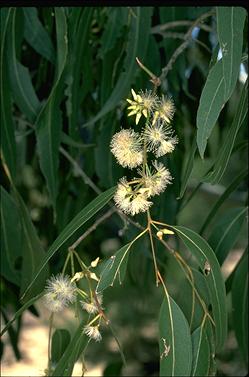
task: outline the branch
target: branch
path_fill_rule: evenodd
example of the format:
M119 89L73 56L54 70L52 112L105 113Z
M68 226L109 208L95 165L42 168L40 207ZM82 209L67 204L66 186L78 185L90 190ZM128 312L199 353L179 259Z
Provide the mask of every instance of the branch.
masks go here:
M206 19L214 14L214 10L212 10L208 12L203 14L192 23L190 28L188 30L185 35L185 40L175 51L171 57L166 67L163 68L162 71L160 78L161 82L166 77L168 73L172 68L174 63L178 57L188 46L188 45L192 38L192 32L195 27Z

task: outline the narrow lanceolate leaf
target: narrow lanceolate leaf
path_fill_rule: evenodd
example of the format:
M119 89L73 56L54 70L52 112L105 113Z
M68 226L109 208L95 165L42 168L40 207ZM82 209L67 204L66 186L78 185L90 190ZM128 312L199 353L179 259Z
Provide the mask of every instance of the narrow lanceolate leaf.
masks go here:
M51 359L52 363L57 364L61 358L70 342L71 337L69 331L65 329L56 329L56 330L53 335L52 339L51 350Z
M244 25L246 14L246 10L241 7L217 7L217 27L219 43L222 51L222 57L223 73L225 89L224 94L224 100L227 101L230 97L235 87L239 73L240 66L241 62L243 41L243 35Z
M192 361L192 348L190 331L189 326L185 317L181 310L171 297L167 295L163 301L160 311L159 318L159 338L160 360L160 376L190 376Z
M73 337L65 350L56 367L52 374L52 376L72 376L73 367L79 356L87 345L89 340L89 339L84 333L83 335L83 330L84 320L80 324L75 332L74 336Z
M11 16L11 8L7 9L1 9L1 39L0 62L0 87L1 109L1 154L4 160L4 162L7 166L11 176L14 180L16 169L16 147L14 131L14 126L11 114L12 111L11 106L11 99L9 82L8 77L8 68L6 48L7 30L9 27Z
M225 212L223 216L219 218L219 221L213 227L213 231L210 236L208 240L209 244L213 249L220 264L222 264L226 258L229 252L233 247L239 237L241 228L246 216L248 208L242 207L237 208L233 208Z
M210 350L208 338L205 329L205 325L202 325L195 330L191 336L192 340L193 350L193 362L191 376L208 376L211 355L210 354Z
M132 81L135 76L137 68L136 57L138 56L142 60L147 48L149 37L152 11L152 7L134 7L130 16L131 18L131 24L129 32L127 47L126 51L127 53L124 63L123 70L109 98L104 105L98 114L92 119L83 126L88 126L94 123L106 114L115 108L119 102L128 92L130 88Z
M207 216L205 220L199 233L200 233L201 236L208 225L213 219L216 215L219 209L223 203L236 188L240 185L243 180L248 174L248 168L246 168L234 178L234 179L224 192L219 198Z
M38 278L42 272L46 267L47 264L54 254L82 225L92 217L110 201L114 194L116 187L114 187L102 193L95 199L80 211L71 221L60 234L50 247L47 252L36 271L33 277L33 281L29 285L26 291L23 296L26 296L35 283Z
M97 286L96 291L100 292L107 288L107 287L112 286L116 279L119 280L120 284L121 284L124 278L127 266L128 259L130 247L131 247L132 243L128 243L128 244L124 246L119 250L118 250L116 254L110 257L106 263L104 268L101 274L100 279Z
M243 123L247 115L248 111L248 78L244 85L241 96L235 116L232 123L227 132L222 145L220 149L214 166L211 172L210 172L202 179L206 182L209 182L213 184L219 183L228 165L229 160L234 147L235 142L237 134Z
M218 61L211 69L209 72L204 88L203 88L197 113L197 143L200 155L203 158L207 143L209 137L216 122L223 107L225 103L224 98L224 81L222 67L222 62Z
M62 124L61 114L59 106L62 99L62 85L61 78L64 70L68 52L67 31L66 16L62 7L56 7L55 10L57 49L57 56L55 80L52 90L46 103L39 115L36 122L36 131L40 164L43 175L45 176L48 188L54 207L55 205L58 189L58 178L59 152Z
M194 159L196 151L196 145L195 138L194 136L192 146L187 156L187 161L186 165L183 170L183 176L181 182L181 190L178 198L176 199L181 199L183 196L187 187L188 182L192 171L193 169Z
M14 193L16 201L19 211L22 227L23 234L22 251L22 257L21 286L21 295L27 287L32 281L34 277L35 273L41 262L45 256L45 253L42 247L34 226L31 220L30 215L20 194L15 189ZM48 276L48 266L45 267L33 287L31 294L25 297L25 301L38 294L44 289L44 285L46 280Z
M235 332L239 345L242 354L244 358L246 363L248 363L248 252L246 256L242 261L237 270L234 277L232 287L232 303L233 311L232 309L233 317L233 321Z
M212 249L209 245L203 238L193 231L187 228L180 226L172 227L187 247L194 255L198 263L206 278L208 288L210 293L210 297L212 308L212 314L215 324L217 350L221 348L226 338L227 332L227 321L226 298L224 281L223 279L218 261Z
M82 75L83 61L85 59L86 51L90 47L89 42L89 34L93 11L93 7L85 7L81 12L79 19L77 24L75 24L75 18L73 12L70 19L69 36L69 60L66 69L67 70L66 77L67 88L65 92L68 98L67 101L67 110L69 121L69 134L76 137L79 136L78 127L78 116L80 101L81 96L79 96L81 76ZM83 77L85 77L85 73L83 71Z
M32 83L30 75L28 69L19 62L16 57L16 40L18 31L16 27L16 9L12 7L11 13L10 28L10 32L8 38L8 60L9 78L11 85L12 91L12 95L15 102L20 109L26 116L30 122L34 122L38 113L40 109L40 103L37 97L34 89Z
M45 58L52 63L56 62L55 61L55 51L51 40L49 35L47 31L40 21L38 17L38 13L36 7L23 7L23 9L25 20L24 36L27 41L32 47L36 52Z
M21 278L20 273L16 268L17 258L21 257L22 253L22 230L18 210L14 201L10 195L1 186L1 274L9 281L19 286Z

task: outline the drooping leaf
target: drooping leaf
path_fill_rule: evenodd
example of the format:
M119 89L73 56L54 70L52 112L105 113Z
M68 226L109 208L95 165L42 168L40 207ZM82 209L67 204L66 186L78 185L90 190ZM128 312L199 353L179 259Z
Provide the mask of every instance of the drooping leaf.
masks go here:
M192 348L190 330L186 319L181 310L171 297L167 296L163 301L160 311L159 318L159 337L160 359L160 376L190 376L192 361Z
M89 34L93 11L93 7L85 7L80 14L75 15L73 12L69 18L70 26L68 31L70 44L69 45L69 50L68 61L66 69L66 81L67 87L65 92L67 96L67 110L69 121L69 135L75 138L79 136L78 117L80 102L79 89L80 91L80 83L83 67L83 62L86 57L86 50L90 48L89 41ZM83 72L83 87L84 85L85 72ZM77 15L77 23L75 19Z
M205 324L196 329L191 336L192 340L193 348L193 363L192 367L191 376L208 376L210 360L211 354L210 356L210 351L209 344L207 336L205 329Z
M10 325L8 329L8 333L11 345L17 361L21 359L21 354L18 345L18 328L16 329L14 328ZM6 313L4 309L2 308L1 307L0 311L5 323L7 324L9 321Z
M1 115L1 154L7 166L11 176L14 180L16 169L16 147L14 131L14 126L11 113L11 102L10 87L8 77L8 66L7 59L6 40L7 32L12 17L11 14L11 8L7 9L1 9L1 43L0 66L0 79Z
M14 194L18 208L22 227L23 237L22 260L21 283L21 295L26 289L28 285L33 281L35 273L41 262L46 255L43 249L40 241L37 235L36 230L31 220L30 215L26 206L22 198L16 189L14 189ZM45 267L39 277L36 281L33 286L32 292L25 297L25 302L31 298L30 294L34 296L41 292L44 288L45 282L48 276L48 266Z
M128 243L128 244L124 246L119 250L111 257L110 257L106 263L104 268L100 276L100 279L96 288L96 292L100 292L107 288L107 287L112 286L116 279L119 279L120 285L124 279L124 278L126 271L128 259L129 254L128 253L132 244L133 243Z
M114 194L116 187L113 187L102 193L78 213L65 228L56 239L50 247L47 252L36 271L33 277L33 281L29 285L23 295L25 297L30 290L31 289L51 258L60 247L77 231L80 227L109 202Z
M222 204L229 196L240 184L243 180L248 174L248 168L247 168L238 174L224 192L219 198L207 216L200 230L200 235L202 235L209 224L214 218Z
M219 220L213 227L213 231L210 236L208 240L209 244L213 249L220 264L221 265L223 263L229 252L233 247L239 236L241 228L245 218L247 212L247 208L243 207L233 208L225 212L223 216L219 218Z
M61 358L70 342L71 336L68 330L64 329L56 329L52 337L51 350L51 362L57 364Z
M192 279L184 279L179 286L179 293L175 300L183 312L189 324L191 332L201 326L202 321L205 313L203 307L200 302L200 298L206 306L207 309L210 304L210 297L206 281L204 276L200 272L193 268L191 268L193 282L191 283Z
M109 98L97 115L89 121L84 125L85 127L90 126L106 114L115 108L121 99L127 94L137 69L136 57L138 56L141 60L146 52L147 45L149 37L150 23L151 23L152 7L135 7L130 15L131 25L129 31L129 40L127 44L127 54L124 62L123 71L120 76Z
M17 59L16 55L17 41L16 41L18 33L16 29L16 15L17 9L12 7L11 11L10 26L10 32L8 36L8 60L9 78L12 90L12 95L15 102L20 109L26 116L30 122L34 122L38 113L40 109L40 103L33 87L31 79L30 74L27 68L22 65Z
M33 47L36 52L45 58L52 63L55 63L55 51L51 40L49 35L47 31L40 21L38 17L38 13L36 7L24 7L23 9L25 20L24 36L28 43Z
M246 16L246 10L241 7L217 7L217 27L219 43L222 51L222 57L223 73L225 90L224 91L224 100L227 101L230 97L235 87L238 77L240 68L242 53L243 38L243 34L244 24Z
M129 8L125 7L112 7L108 15L108 19L105 25L105 29L101 39L101 46L99 52L99 54L102 58L109 51L114 48L116 41L120 36L122 29L126 24L127 26Z
M194 136L192 146L188 154L187 155L187 161L186 165L183 170L183 175L181 181L181 190L178 198L176 199L181 199L183 196L185 192L188 182L190 176L193 168L195 154L196 152L196 143L195 138Z
M61 137L62 123L60 105L62 98L61 94L62 86L61 78L65 67L68 52L67 27L66 18L63 7L55 7L56 32L57 44L57 55L55 79L54 84L48 99L38 116L36 123L36 132L40 165L42 172L45 177L54 208L55 208L56 200L58 189L58 176L59 154L59 148Z
M183 226L172 226L172 227L184 243L195 257L206 278L207 284L210 294L210 298L212 306L212 313L215 324L217 350L221 348L226 338L227 330L227 319L226 300L225 287L218 261L212 249L209 245L203 238L193 231Z
M222 62L218 61L210 70L205 84L202 92L197 113L197 143L200 155L203 158L207 143L207 141L218 118L221 111L225 103L224 98L224 81L222 69Z
M10 195L1 186L1 274L9 281L19 286L21 279L20 271L17 270L16 266L17 258L20 258L22 254L22 230L18 210L14 201Z
M84 319L80 324L75 332L75 333L59 361L55 368L55 369L52 374L52 376L72 376L72 373L74 365L78 358L81 353L87 345L89 341L89 339L84 333L83 335L83 331Z
M229 160L234 147L235 140L238 133L246 117L248 110L248 79L243 88L239 104L234 118L232 124L229 128L227 132L222 145L218 153L213 169L205 175L203 179L205 182L209 182L213 184L219 183L228 165Z
M233 323L235 331L236 337L238 341L240 349L246 363L248 363L248 252L239 266L235 274L232 285L232 305Z

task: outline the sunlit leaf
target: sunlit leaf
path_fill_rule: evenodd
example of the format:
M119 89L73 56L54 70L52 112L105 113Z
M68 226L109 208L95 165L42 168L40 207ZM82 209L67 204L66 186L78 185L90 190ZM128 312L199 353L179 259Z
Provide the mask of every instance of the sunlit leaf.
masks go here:
M217 6L217 27L219 43L222 51L222 57L223 73L225 89L224 94L224 100L227 101L231 95L235 87L238 77L240 68L242 53L243 38L243 34L244 24L246 16L246 9L239 7L229 7Z
M115 255L111 256L106 263L104 268L101 274L100 279L96 288L96 292L101 292L109 286L113 286L115 280L119 280L120 284L121 284L124 278L127 266L128 258L129 254L128 253L130 249L131 245L131 243L129 243L116 252Z
M192 361L192 346L189 325L181 310L171 297L167 296L163 301L160 311L159 318L159 338L160 360L160 376L190 376Z
M248 79L243 88L239 104L231 126L228 129L221 147L220 148L213 169L209 173L204 176L203 181L213 183L211 184L219 183L228 165L231 154L233 150L237 134L241 127L246 117L248 110Z
M223 107L225 103L224 98L224 81L222 67L222 62L218 61L210 70L203 89L201 96L197 113L197 143L200 155L203 158L207 143L209 137Z

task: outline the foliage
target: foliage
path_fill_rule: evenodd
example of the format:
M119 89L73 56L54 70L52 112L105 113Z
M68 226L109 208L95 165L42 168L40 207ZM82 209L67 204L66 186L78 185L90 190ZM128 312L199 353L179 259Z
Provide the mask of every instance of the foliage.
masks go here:
M236 355L245 370L248 364L248 299L248 250L245 244L247 156L247 127L248 80L243 79L248 69L247 23L248 19L246 9L239 7L23 7L1 9L1 156L2 160L1 205L1 292L4 303L1 312L5 324L2 333L7 331L16 357L21 358L18 343L22 315L28 309L36 316L47 278L63 271L75 281L81 300L91 299L82 309L79 298L72 307L78 316L74 330L53 328L51 316L47 375L71 376L76 361L80 358L84 369L88 359L95 358L89 351L99 344L89 346L89 330L93 340L100 340L99 325L103 343L110 334L116 341L123 366L115 353L102 351L106 367L104 375L126 375L125 355L141 364L134 374L172 376L212 376L222 372L222 360L227 348L227 333L235 332L239 351ZM148 216L141 214L131 217L118 210L112 202L118 180L128 172L117 164L110 150L111 137L122 128L132 128L139 133L142 127L127 115L125 98L131 98L130 89L157 90L158 94L170 96L175 104L176 113L172 123L179 142L173 154L163 156L162 161L169 169L174 179L172 184L155 200ZM155 324L158 317L158 343L149 343L141 334L142 327L149 323ZM224 277L224 265L234 255L234 247L246 250L228 277ZM133 327L131 344L117 331L128 324ZM111 308L114 303L119 305L118 315ZM133 350L144 349L146 357ZM96 310L97 316L91 318L91 310ZM109 243L108 250L104 251L104 242ZM138 342L140 334L144 344Z

